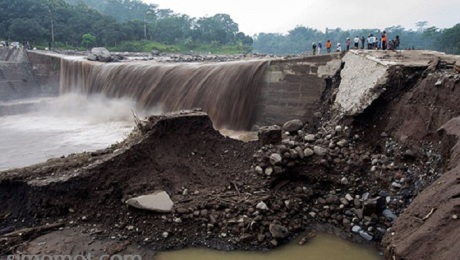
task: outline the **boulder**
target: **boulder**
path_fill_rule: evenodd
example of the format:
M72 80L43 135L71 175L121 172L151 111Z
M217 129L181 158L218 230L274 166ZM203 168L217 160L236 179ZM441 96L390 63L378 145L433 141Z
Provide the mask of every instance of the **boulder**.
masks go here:
M171 212L174 204L169 195L164 191L158 191L151 194L139 196L134 198L128 199L126 202L128 205L139 209L143 209L156 212L166 213Z
M91 54L88 57L88 59L94 60L94 56L96 56L96 60L99 61L103 62L107 62L111 61L111 54L106 48L102 47L96 47L91 50Z
M302 129L303 125L303 123L302 121L298 119L293 119L295 120L291 120L285 123L282 128L284 131L291 132L296 132L301 129Z
M277 224L270 224L269 229L269 230L271 234L274 238L284 238L288 236L289 232L287 228L281 225Z
M269 144L280 144L282 140L282 134L281 129L278 125L275 125L271 126L266 126L259 128L258 133L258 139L262 146Z

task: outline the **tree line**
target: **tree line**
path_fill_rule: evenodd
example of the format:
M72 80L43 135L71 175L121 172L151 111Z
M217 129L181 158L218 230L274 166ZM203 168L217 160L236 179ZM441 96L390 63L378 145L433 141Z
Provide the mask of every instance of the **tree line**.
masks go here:
M373 34L379 36L384 29L390 40L398 35L401 40L400 49L429 49L454 54L460 54L460 23L448 29L441 29L434 27L427 27L428 21L417 22L416 30L408 30L400 26L394 26L382 29L367 29L345 30L338 28L328 28L324 31L302 26L298 26L285 34L259 32L251 37L239 31L239 25L227 14L218 14L208 17L191 18L187 15L176 13L169 9L161 9L155 4L147 4L139 0L11 0L0 2L0 40L28 41L33 45L48 46L48 42L55 46L81 48L89 48L95 46L102 46L123 51L148 51L148 48L161 48L172 51L180 51L228 47L239 52L250 52L280 55L293 55L311 51L311 42L325 42L330 39L334 44L339 42L344 46L347 38L367 36Z
M181 45L192 48L202 44L245 46L247 50L253 43L252 38L239 31L238 25L226 14L217 14L211 17L193 18L186 15L176 13L168 9L159 9L157 4L146 4L138 0L11 0L0 2L0 39L12 41L28 41L32 44L39 44L47 46L49 42L55 45L65 45L77 47L105 46L110 47L118 46L124 42L137 41L155 41L167 45Z

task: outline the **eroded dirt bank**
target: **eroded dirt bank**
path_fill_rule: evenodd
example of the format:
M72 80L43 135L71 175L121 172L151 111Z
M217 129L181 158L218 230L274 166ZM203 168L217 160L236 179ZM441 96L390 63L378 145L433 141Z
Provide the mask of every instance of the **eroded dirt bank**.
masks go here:
M460 250L457 214L459 210L456 133L458 126L455 119L439 130L446 123L460 114L458 105L460 76L439 60L433 60L432 66L413 69L394 68L394 74L385 87L386 91L357 117L337 121L329 106L333 104L340 77L334 78L335 84L324 96L324 108L317 112L317 122L306 125L295 121L273 131L275 136L283 134L281 139L268 139L275 143L243 142L224 137L214 129L208 115L197 111L150 118L142 123L141 131L134 133L123 143L98 152L80 154L52 160L44 164L0 173L0 255L19 252L62 253L70 254L76 250L98 250L114 253L143 250L146 257L157 251L193 245L224 249L264 249L276 247L304 231L329 231L358 242L374 244L378 248L383 238L382 248L387 259L451 259ZM156 213L132 208L124 203L127 199L157 191L166 190L174 204L172 212ZM37 243L27 243L37 236L59 228L63 230L55 236L74 236L82 240L76 248L54 242L55 246L37 248ZM55 224L54 229L46 230L46 224ZM42 227L29 230L22 228Z

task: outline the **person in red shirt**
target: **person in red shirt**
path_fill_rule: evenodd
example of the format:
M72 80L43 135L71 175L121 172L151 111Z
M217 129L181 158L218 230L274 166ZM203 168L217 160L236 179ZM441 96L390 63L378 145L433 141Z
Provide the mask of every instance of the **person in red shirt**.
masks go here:
M382 49L385 50L387 49L387 38L386 31L383 31L382 36Z
M326 45L327 52L330 53L331 51L331 45L332 45L330 41L331 40L327 40Z

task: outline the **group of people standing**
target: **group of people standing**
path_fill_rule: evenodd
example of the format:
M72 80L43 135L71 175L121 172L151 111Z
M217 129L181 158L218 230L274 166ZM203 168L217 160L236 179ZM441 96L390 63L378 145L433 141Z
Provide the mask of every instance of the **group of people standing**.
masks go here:
M315 41L314 43L313 41L312 46L313 55L320 54L323 47L323 46L320 40L317 45ZM327 53L329 53L331 52L332 44L330 40L327 40L326 45L326 49ZM338 52L342 51L340 43L337 43L337 47L336 51Z
M396 36L394 40L387 41L387 36L386 31L383 31L380 38L378 38L372 34L369 35L366 40L364 36L360 38L357 36L353 39L354 49L359 49L359 44L361 41L361 49L365 49L365 48L369 49L394 50L398 49L400 44L400 39L398 35ZM317 45L315 41L312 44L312 51L313 55L320 54L322 47L322 43L319 41ZM327 39L326 46L327 53L331 53L332 44L330 40ZM350 50L351 42L350 38L346 38L346 51ZM336 48L336 52L342 52L342 47L340 43L337 43Z

